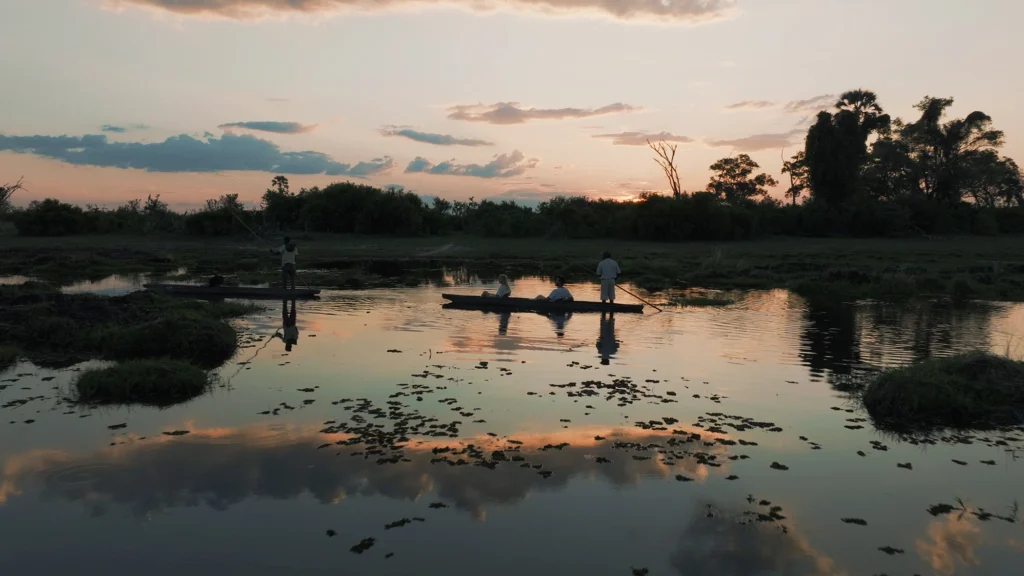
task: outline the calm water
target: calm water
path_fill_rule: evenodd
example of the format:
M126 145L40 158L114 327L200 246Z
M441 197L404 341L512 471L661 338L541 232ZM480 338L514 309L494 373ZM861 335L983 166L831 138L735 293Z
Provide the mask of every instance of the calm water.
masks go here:
M891 307L874 304L817 309L785 291L750 293L725 309L678 309L642 315L548 317L525 313L503 315L441 309L440 287L325 293L321 301L297 303L299 342L289 353L272 334L281 327L281 304L243 322L245 347L220 373L222 384L208 395L176 408L76 410L60 403L58 391L74 379L75 369L53 372L22 364L0 375L0 574L511 574L627 574L644 567L653 575L1012 574L1024 567L1024 524L1012 522L1011 505L1024 498L1024 431L910 442L876 432L844 391L878 368L974 348L1024 354L1024 307L1005 305ZM519 295L547 293L548 283L527 279L513 285ZM84 289L123 292L132 280L112 279ZM966 509L931 515L931 505L960 503ZM569 286L580 299L597 295L593 286ZM443 291L477 292L477 286L458 285Z

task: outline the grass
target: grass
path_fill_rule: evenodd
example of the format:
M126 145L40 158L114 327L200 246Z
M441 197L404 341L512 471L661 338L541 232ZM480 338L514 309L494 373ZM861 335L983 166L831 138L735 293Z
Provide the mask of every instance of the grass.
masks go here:
M352 288L402 284L414 277L440 276L439 268L467 266L482 274L564 275L571 281L592 280L594 267L602 251L609 248L624 270L623 280L654 290L670 287L741 288L791 288L804 295L833 299L898 299L932 294L956 299L1024 300L1024 242L1014 237L954 237L943 239L828 239L771 238L733 243L655 243L609 240L557 240L557 251L548 239L492 239L457 235L422 238L366 237L345 235L315 234L298 236L301 270L358 270L362 273L324 274L324 284ZM261 244L239 238L220 239L169 235L140 237L92 236L65 238L5 237L5 248L0 257L0 274L16 274L63 281L135 272L168 273L184 266L191 274L207 274L215 268L264 281L278 281L278 263ZM315 273L301 272L309 283L317 284Z
M16 347L11 345L0 345L0 372L6 370L14 365L18 360L21 354L20 350Z
M912 365L884 372L869 385L863 395L863 401L871 417L883 427L899 429L924 429L938 427L969 429L987 429L1024 423L1024 363L983 352L973 352L953 357L926 360Z
M167 359L145 359L128 361L109 367L86 371L74 382L75 402L95 405L112 404L138 404L154 406L166 406L189 400L206 392L210 387L210 377L205 371L187 362Z
M230 359L237 349L237 334L230 325L217 319L194 314L184 314L180 313L140 324L124 326L105 326L92 335L105 359L116 360L161 357L188 361L207 368L215 368Z
M60 367L91 359L125 360L139 358L170 358L188 361L198 366L213 368L230 358L237 348L237 332L224 320L253 312L254 306L222 302L216 303L168 298L143 291L115 298L84 294L63 294L40 284L27 283L20 286L0 286L0 345L17 346L27 358L38 365Z

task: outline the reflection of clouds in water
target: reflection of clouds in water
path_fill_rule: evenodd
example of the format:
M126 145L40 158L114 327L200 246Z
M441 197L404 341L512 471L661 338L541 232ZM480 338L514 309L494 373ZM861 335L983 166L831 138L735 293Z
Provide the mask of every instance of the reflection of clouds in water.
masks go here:
M953 516L931 521L929 525L926 538L919 538L916 543L918 554L936 571L945 575L954 575L958 565L975 566L980 564L975 555L974 550L981 542L981 532L979 527L967 519L959 519Z
M783 534L779 527L774 525L742 525L737 522L744 517L736 512L722 512L722 508L712 503L695 507L695 514L680 536L677 547L670 559L671 566L682 576L764 576L782 574L789 576L839 576L846 573L837 569L831 559L814 549L807 540L790 527L788 534ZM711 518L705 512L709 507L716 512Z
M349 456L366 448L331 446L317 451L316 446L338 436L324 436L312 430L249 428L196 431L178 438L158 437L109 448L83 457L57 451L41 450L11 457L4 462L1 483L7 498L22 493L28 486L37 487L43 498L57 498L83 503L94 514L103 514L111 504L127 506L140 517L166 508L206 505L220 511L250 498L293 499L307 493L326 505L352 495L381 496L401 500L414 500L431 492L480 519L487 504L505 505L522 500L532 491L564 489L573 476L598 476L618 486L634 485L645 477L663 478L682 472L701 480L707 476L707 468L691 458L680 459L672 467L660 462L653 450L642 453L650 460L636 460L631 456L639 452L614 449L612 443L620 440L643 445L668 442L666 433L600 429L556 432L532 437L516 437L523 442L520 453L531 464L539 464L554 474L545 480L532 468L520 468L520 462L503 462L494 470L479 466L454 466L429 462L434 447L460 447L454 440L449 444L426 441L404 452L413 462L378 465L375 457ZM462 439L491 454L492 450L510 448L512 444L486 437ZM539 451L540 446L570 442L566 448ZM611 463L595 464L596 457L606 457ZM725 450L718 446L705 451L720 454ZM601 432L608 440L593 440Z

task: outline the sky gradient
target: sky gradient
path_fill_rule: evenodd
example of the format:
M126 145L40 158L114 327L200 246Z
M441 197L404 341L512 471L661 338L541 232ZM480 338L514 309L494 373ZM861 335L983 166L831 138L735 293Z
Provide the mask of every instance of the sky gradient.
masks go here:
M1016 71L1024 46L1016 29L1024 14L1024 3L1000 0L404 0L15 0L0 3L0 20L10 24L0 39L0 183L24 176L28 192L15 196L16 204L51 196L78 203L109 205L153 194L183 209L228 192L255 203L276 173L286 173L294 189L345 180L392 186L453 199L493 197L536 200L562 193L621 198L667 187L644 142L649 138L676 142L683 188L704 189L714 160L745 151L778 179L783 148L787 157L799 150L810 119L845 89L873 89L889 114L914 119L913 105L925 96L955 97L954 116L982 109L1006 135L1004 154L1024 161L1024 113L1018 103L1024 80Z

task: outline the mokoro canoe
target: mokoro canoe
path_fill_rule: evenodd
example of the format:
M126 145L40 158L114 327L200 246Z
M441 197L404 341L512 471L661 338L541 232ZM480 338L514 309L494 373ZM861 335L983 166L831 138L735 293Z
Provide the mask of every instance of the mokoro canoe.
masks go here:
M552 302L523 298L487 298L479 296L448 294L441 294L444 299L451 302L445 306L449 308L481 310L511 310L534 311L567 312L606 312L643 313L643 304L612 304L597 302L578 301L564 302Z
M149 290L166 294L197 297L218 298L278 299L306 299L311 298L319 294L321 290L313 289L302 289L298 288L289 290L278 287L264 287L220 286L213 287L201 285L173 284L145 284L144 287Z

